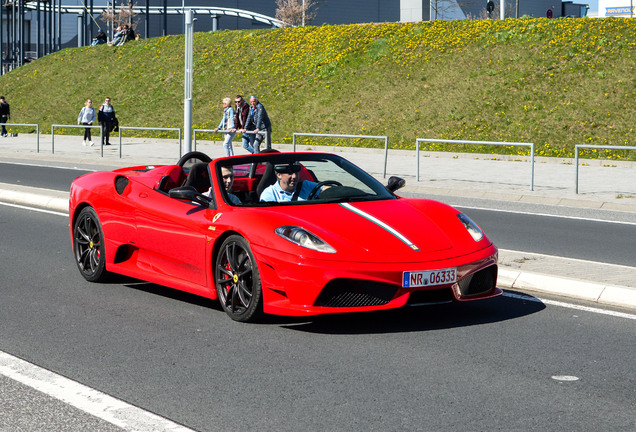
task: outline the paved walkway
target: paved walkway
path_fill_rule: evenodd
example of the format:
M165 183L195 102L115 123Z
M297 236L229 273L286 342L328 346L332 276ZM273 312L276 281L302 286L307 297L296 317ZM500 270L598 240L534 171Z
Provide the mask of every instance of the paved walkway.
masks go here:
M485 155L420 152L419 182L417 180L415 151L389 150L385 176L398 175L407 180L407 186L400 191L475 198L482 198L514 202L532 203L636 213L636 162L586 161L579 168L579 194L575 193L575 168L571 160L536 158L533 187L531 191L531 167L528 158ZM588 301L636 309L636 256L634 266L617 266L528 253L501 250L499 286L530 292L551 294ZM79 166L83 168L106 169L135 165L175 163L181 153L178 140L123 139L121 147L117 136L111 139L112 146L83 147L81 137L56 136L53 147L50 135L40 135L38 153L35 135L22 134L17 137L0 138L0 159L60 166ZM68 193L0 184L0 200L26 203L66 212ZM368 149L341 147L299 146L297 150L327 151L341 154L384 182L384 149ZM197 149L215 158L225 156L221 142L198 141ZM274 144L280 151L291 151L292 145ZM245 154L239 142L235 142L235 154ZM634 238L636 242L636 224Z

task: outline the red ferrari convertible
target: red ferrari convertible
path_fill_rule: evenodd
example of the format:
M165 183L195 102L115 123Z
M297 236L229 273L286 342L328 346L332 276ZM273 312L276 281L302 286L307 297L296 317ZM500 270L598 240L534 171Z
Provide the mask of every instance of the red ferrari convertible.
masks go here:
M112 272L179 289L219 301L229 316L236 321L254 321L263 313L296 316L380 310L406 306L489 298L502 293L497 287L497 249L472 220L448 205L425 199L406 199L393 193L405 184L403 179L391 177L386 186L341 156L321 153L268 153L212 159L198 151L184 155L176 165L140 166L88 174L76 179L71 186L69 209L72 245L79 271L87 281L101 281Z

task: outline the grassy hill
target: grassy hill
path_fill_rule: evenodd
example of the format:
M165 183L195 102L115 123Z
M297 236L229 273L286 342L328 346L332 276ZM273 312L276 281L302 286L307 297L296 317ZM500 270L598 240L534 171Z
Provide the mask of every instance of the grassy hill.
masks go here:
M291 132L311 132L388 135L393 148L414 148L415 138L428 138L536 142L539 155L569 157L575 144L636 145L636 19L511 19L503 21L449 21L309 27L303 28L195 33L193 120L195 128L214 128L221 119L221 98L257 94L271 115L274 142L291 142ZM106 96L111 97L122 125L135 126L180 127L183 123L184 37L169 36L127 43L124 47L99 46L67 49L42 58L0 77L0 91L12 105L12 122L39 123L46 132L52 123L74 123L85 99L91 97L96 108ZM604 155L614 158L634 158L634 154L611 151ZM500 151L511 153L528 149L504 148ZM373 145L377 143L361 141L357 145ZM449 146L433 146L435 151Z

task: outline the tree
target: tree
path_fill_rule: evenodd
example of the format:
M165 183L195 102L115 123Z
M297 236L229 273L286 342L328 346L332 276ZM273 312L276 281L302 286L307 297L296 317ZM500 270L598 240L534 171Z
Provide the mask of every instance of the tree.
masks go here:
M129 0L126 5L123 0L118 10L111 7L104 13L100 14L100 20L112 29L114 27L118 27L126 25L136 30L136 18L137 14L133 11L133 7L136 6L136 2L134 6Z
M317 0L276 0L276 4L277 8L275 18L284 22L286 26L303 26L315 18L317 7Z

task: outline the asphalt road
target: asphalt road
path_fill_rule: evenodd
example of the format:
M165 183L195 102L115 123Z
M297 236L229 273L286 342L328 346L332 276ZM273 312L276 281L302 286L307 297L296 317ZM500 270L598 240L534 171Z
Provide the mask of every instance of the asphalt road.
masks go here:
M309 320L274 318L253 326L232 322L214 302L158 286L122 278L107 284L91 284L81 279L71 255L67 221L65 217L0 206L0 275L0 350L1 350L199 431L236 430L533 430L562 431L635 430L636 373L632 365L636 343L635 320L503 297L485 301L378 313L325 317ZM45 414L40 425L37 411L30 420L31 430L45 430ZM14 385L0 379L1 394L14 394ZM2 415L6 430L17 430L6 419L19 418ZM575 381L556 380L555 376L575 376ZM76 420L76 413L58 410L60 416L67 415ZM12 403L3 398L3 410Z
M79 168L61 168L39 165L27 165L12 163L0 163L0 183L4 183L64 191L68 191L73 180L78 177L89 172L89 171Z

